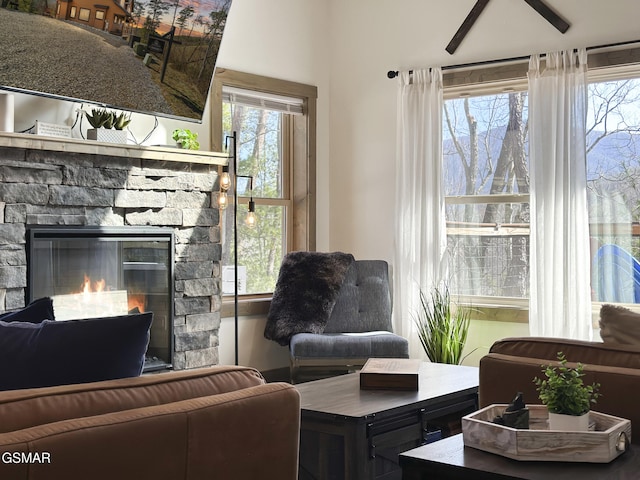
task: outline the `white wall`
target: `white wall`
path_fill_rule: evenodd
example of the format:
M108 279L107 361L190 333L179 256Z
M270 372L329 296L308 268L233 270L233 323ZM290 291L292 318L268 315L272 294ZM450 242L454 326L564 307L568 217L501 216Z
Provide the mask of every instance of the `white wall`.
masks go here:
M329 143L329 58L331 53L329 49L329 2L317 0L233 0L218 60L218 66L244 72L317 86L318 90L317 115L317 201L318 205L317 244L320 250L329 249L329 230L328 193L329 172L328 165Z
M445 48L475 3L475 0L331 0L331 40L330 155L330 249L353 252L358 258L379 258L392 260L396 129L396 80L387 80L386 71L392 70L451 65L518 56L567 48L597 45L639 39L640 2L636 0L549 0L545 1L572 25L564 35L553 27L522 0L491 0L454 55L447 54Z
M381 258L393 261L396 133L396 96L397 80L388 80L386 71L452 65L507 58L568 48L587 47L639 39L640 2L636 0L549 0L545 1L570 23L570 29L562 35L522 0L492 0L453 56L444 49L475 3L475 0L331 0L330 164L329 187L330 249L352 252L357 258ZM473 320L466 352L478 348L464 363L475 364L495 339L529 334L527 324Z
M318 86L317 121L317 232L317 246L319 250L329 250L329 231L330 223L328 206L329 180L329 30L328 26L329 8L328 2L313 0L234 0L230 13L218 62L218 66L245 72ZM239 363L265 370L289 366L287 349L263 337L265 318L241 318L239 320ZM234 318L224 318L221 323L219 352L221 364L231 364L235 362L234 341Z

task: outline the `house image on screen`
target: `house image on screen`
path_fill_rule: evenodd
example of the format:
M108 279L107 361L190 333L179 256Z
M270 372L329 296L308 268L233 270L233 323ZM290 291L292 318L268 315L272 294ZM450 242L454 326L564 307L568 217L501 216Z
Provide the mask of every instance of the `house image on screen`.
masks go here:
M134 0L106 0L102 3L95 3L95 0L57 0L56 5L56 18L76 22L82 24L117 35L124 35L129 29L127 28L133 21L132 15Z

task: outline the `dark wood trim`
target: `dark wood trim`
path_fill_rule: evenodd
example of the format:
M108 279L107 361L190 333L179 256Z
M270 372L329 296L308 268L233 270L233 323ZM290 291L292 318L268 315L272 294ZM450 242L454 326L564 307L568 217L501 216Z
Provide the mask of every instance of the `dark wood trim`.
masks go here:
M478 0L463 22L445 49L448 53L453 55L476 21L490 0Z
M535 10L543 17L552 25L563 34L569 29L570 25L554 11L547 5L541 0L525 0L525 2L531 6Z

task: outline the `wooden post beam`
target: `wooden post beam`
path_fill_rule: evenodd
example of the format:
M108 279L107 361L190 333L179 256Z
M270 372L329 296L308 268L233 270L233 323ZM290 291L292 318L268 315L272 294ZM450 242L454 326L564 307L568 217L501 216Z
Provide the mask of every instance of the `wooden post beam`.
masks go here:
M490 0L478 0L445 49L449 54L453 54L457 49L472 27ZM535 10L557 29L563 34L569 29L570 25L547 5L543 0L526 0L524 1Z
M558 30L564 34L569 28L571 26L547 5L541 0L526 0L524 1L534 9Z
M455 52L478 18L490 0L478 0L463 22L446 48L446 51L451 54Z

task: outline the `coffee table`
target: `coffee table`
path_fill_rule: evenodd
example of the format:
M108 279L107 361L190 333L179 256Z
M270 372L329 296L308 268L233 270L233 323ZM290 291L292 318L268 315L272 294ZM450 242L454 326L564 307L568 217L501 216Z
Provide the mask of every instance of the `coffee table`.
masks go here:
M463 445L462 433L434 443L419 447L401 454L399 459L403 474L402 480L430 480L435 478L443 480L502 480L506 479L535 480L600 480L605 479L634 480L640 477L640 450L637 445L630 445L625 453L608 463L544 462L520 461L511 459Z
M420 370L419 391L360 390L359 373L354 373L296 385L301 397L300 480L315 479L401 479L401 472L398 462L398 453L424 444L427 430L444 427L477 409L478 369L474 367L428 363L422 363Z

